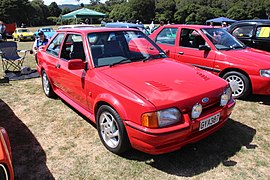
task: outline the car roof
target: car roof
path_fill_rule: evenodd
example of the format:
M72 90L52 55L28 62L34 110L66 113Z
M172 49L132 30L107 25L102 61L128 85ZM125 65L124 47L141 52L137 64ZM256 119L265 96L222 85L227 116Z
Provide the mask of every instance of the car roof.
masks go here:
M77 27L96 27L94 25L82 24L74 24L72 25L67 25L59 26L58 29L74 28Z
M186 28L192 28L196 29L207 28L214 28L212 26L204 25L193 25L179 24L171 24L169 25L164 25L164 27L168 27L179 28L179 27Z
M106 23L106 25L104 26L109 27L130 27L128 28L135 27L145 27L141 24L128 23L120 22L117 22L113 23Z
M233 27L239 25L246 25L244 24L249 25L256 25L256 24L260 25L264 24L268 25L270 24L270 20L266 19L256 19L254 20L242 20L234 23L230 26Z
M70 28L60 29L56 31L59 32L75 32L86 33L84 34L88 33L99 32L103 32L122 31L126 30L127 31L131 31L131 29L129 28L116 28L100 27L78 27L76 28ZM140 30L132 29L132 31L138 31Z

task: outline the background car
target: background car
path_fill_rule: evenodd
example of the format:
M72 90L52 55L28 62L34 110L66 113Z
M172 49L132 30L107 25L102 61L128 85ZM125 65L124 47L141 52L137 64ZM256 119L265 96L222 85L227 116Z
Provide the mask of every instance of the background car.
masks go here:
M13 180L14 178L14 173L12 165L12 159L11 148L9 138L7 133L5 129L1 127L0 128L0 179L3 180Z
M111 23L107 23L106 22L105 27L114 28L133 28L137 29L141 31L147 35L150 35L149 31L143 26L145 25L140 24L128 23L118 22L115 22Z
M67 25L59 26L58 29L64 29L71 28L75 28L90 27L96 27L94 25L84 24L74 24L72 25Z
M52 30L54 29L50 27L45 27L41 28L34 32L34 34L37 38L38 37L38 33L39 31L43 31L45 36L49 39L54 35L56 31Z
M141 31L129 28L76 28L59 30L56 34L44 48L37 53L38 63L37 69L42 78L42 84L45 95L49 97L59 96L96 124L101 141L108 150L118 155L132 147L151 154L160 154L176 150L189 143L195 142L207 136L222 127L232 112L235 103L231 95L231 89L226 81L205 71L180 63L168 58L162 50Z
M219 28L212 28L211 26L193 25L167 25L161 27L152 34L149 37L155 41L163 50L167 51L170 57L182 62L186 63L211 72L227 80L230 84L233 91L233 98L244 98L251 93L257 94L270 95L270 53L246 47L245 45L229 34L226 30Z
M16 28L15 32L12 35L12 36L15 42L17 39L18 41L25 40L35 40L35 37L34 33L29 30L30 29L24 28Z
M247 46L262 50L269 51L270 51L270 20L257 19L255 20L242 20L235 23L230 26L228 30L230 33L241 41Z

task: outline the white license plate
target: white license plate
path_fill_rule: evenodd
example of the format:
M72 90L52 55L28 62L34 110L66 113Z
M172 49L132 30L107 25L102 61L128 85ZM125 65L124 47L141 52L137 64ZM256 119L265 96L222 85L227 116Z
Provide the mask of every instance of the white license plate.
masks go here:
M211 126L213 126L213 125L218 123L219 122L220 114L219 112L218 114L216 114L204 120L200 121L199 131L203 130Z

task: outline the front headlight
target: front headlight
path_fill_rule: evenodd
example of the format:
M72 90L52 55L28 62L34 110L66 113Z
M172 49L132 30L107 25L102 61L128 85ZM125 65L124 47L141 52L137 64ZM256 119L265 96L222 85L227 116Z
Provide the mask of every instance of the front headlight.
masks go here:
M156 112L150 113L146 113L142 115L142 126L148 127L151 128L155 128L167 126L178 122L181 120L181 114L179 110L175 108L168 108L170 109L161 110Z
M220 104L220 106L224 106L227 105L227 104L231 98L232 96L232 91L230 87L227 87L221 97Z
M260 76L265 77L270 77L270 69L266 70L260 70Z

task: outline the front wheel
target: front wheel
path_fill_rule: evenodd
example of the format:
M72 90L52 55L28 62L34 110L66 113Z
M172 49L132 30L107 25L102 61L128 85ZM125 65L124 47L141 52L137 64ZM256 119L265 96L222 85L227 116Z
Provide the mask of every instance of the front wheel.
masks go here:
M130 144L127 133L122 120L119 115L114 109L107 105L103 105L98 109L97 116L97 128L99 136L104 146L110 151L116 154L120 154L130 149Z
M42 84L43 90L46 96L50 98L55 98L56 96L56 95L53 90L48 77L45 71L43 69L42 74Z
M239 72L233 71L226 73L223 77L223 79L227 80L229 83L232 90L233 94L232 93L233 98L242 98L242 99L248 96L251 92L251 88L249 79L243 74Z

